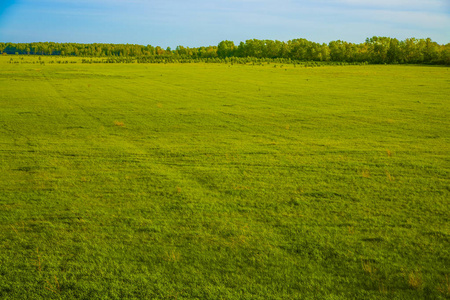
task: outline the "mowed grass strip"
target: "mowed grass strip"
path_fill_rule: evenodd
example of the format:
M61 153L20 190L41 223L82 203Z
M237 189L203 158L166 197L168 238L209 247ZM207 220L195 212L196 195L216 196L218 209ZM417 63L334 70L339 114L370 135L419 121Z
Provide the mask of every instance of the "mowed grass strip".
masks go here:
M0 296L5 299L42 298L253 299L444 299L449 297L449 158L450 116L449 112L450 76L448 68L417 66L356 66L311 68L267 65L261 66L214 64L77 64L57 65L8 64L6 58L0 58Z

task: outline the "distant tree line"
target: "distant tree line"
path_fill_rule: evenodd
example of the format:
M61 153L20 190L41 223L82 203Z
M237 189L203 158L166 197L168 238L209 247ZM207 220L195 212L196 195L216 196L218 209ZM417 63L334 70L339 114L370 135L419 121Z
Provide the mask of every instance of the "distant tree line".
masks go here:
M265 65L272 64L275 68L279 67L282 68L286 65L292 65L295 67L318 67L328 65L361 65L368 64L368 62L344 62L322 61L307 61L293 60L289 58L266 58L244 57L228 57L222 58L218 57L206 58L196 58L194 59L188 56L167 55L132 57L119 56L113 57L82 57L81 60L77 60L75 56L47 56L47 59L42 59L42 56L39 55L37 60L24 59L24 55L14 56L16 55L11 55L9 61L10 64L70 64L79 63L88 64L100 64L123 63L152 63L157 64L180 63L213 63L238 64Z
M133 57L143 62L161 61L161 57L168 60L192 60L217 59L221 61L227 58L236 58L277 59L299 61L363 63L382 64L410 63L415 64L443 64L450 65L450 43L443 45L433 42L430 38L424 39L409 38L405 40L399 40L387 37L373 37L366 39L365 43L356 44L339 40L321 44L302 39L296 39L285 42L280 41L251 39L236 45L231 41L221 41L217 46L199 47L191 47L178 46L174 51L168 46L165 50L159 46L128 44L90 44L45 42L33 43L0 43L0 54L41 55L73 56L88 57L105 57L112 58L111 63L120 57L122 62L126 58Z

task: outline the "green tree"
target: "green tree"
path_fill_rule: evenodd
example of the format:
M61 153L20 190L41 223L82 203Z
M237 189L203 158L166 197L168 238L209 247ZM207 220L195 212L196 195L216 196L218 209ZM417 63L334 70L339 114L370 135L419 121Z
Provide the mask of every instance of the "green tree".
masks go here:
M183 55L187 55L187 50L184 46L178 45L180 46L177 46L175 51L176 53L177 54L181 56Z
M330 51L330 57L332 61L341 62L345 61L345 43L347 43L340 40L336 40L338 41L331 41L328 46Z
M155 49L156 55L161 55L165 54L165 50L163 49L159 46L158 45Z
M154 47L151 45L147 45L145 49L149 55L155 55L155 47Z
M439 45L431 40L432 39L428 38L427 39L423 41L424 45L423 48L424 58L424 62L429 63L435 63L438 61L439 57Z
M217 47L217 53L218 57L222 58L234 56L235 52L235 48L236 48L234 43L235 42L226 40L220 42Z
M398 63L400 59L401 55L400 54L400 45L398 40L394 38L395 39L390 39L389 46L387 53L387 61L390 63Z
M414 38L408 38L402 43L401 44L402 55L401 55L404 62L407 63L419 63L423 62L423 53L420 51L419 40L418 40Z
M441 45L440 59L440 63L443 64L450 65L450 43L447 44L442 46Z
M291 57L292 59L301 60L307 60L311 59L309 57L311 53L311 51L310 50L308 54L308 50L310 47L311 42L307 40L302 38L303 39L295 39L290 41Z
M275 41L269 40L265 40L264 43L265 44L263 48L263 57L272 58L276 58L281 57L281 52L282 46L280 41L276 40Z
M374 63L387 63L388 61L388 52L391 40L391 38L385 37L379 37L375 36L369 39L366 39L366 42L369 46L369 50L371 53L371 62Z
M246 40L246 56L259 58L264 57L265 50L265 41L260 40L256 39L251 39L253 40Z
M241 41L239 44L239 45L236 52L237 55L235 56L239 57L243 57L247 56L247 45L243 42Z

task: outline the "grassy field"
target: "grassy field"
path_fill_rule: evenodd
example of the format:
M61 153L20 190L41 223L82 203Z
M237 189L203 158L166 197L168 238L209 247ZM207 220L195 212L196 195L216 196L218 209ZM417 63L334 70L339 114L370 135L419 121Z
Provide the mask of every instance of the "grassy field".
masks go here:
M450 70L445 67L407 66L330 66L310 68L289 65L165 64L9 64L10 58L2 57L0 65L0 299L339 299L448 299L450 295L450 103Z

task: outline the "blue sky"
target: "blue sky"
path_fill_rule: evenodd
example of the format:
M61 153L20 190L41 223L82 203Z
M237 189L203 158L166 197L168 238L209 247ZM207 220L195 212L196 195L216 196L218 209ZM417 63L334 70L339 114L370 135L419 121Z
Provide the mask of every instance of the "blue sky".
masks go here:
M221 40L231 40L236 43L254 38L280 40L285 41L296 38L302 38L321 43L338 39L358 43L364 42L366 37L379 36L395 37L402 40L409 37L425 38L429 37L440 44L450 43L450 0L285 0L110 0L0 0L0 42L35 42L42 41L92 43L124 43L160 46L164 47L217 45Z

